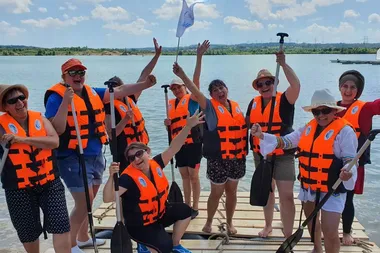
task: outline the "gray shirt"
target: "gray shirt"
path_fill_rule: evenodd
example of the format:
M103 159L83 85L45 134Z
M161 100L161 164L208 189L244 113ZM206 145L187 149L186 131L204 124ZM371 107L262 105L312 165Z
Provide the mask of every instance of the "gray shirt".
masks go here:
M218 121L217 117L216 112L212 104L210 99L206 99L206 107L204 111L205 116L205 120L209 131L213 131L217 126Z

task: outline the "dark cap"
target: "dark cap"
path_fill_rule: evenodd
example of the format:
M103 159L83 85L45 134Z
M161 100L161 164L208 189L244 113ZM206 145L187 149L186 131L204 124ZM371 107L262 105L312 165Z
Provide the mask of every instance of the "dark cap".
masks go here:
M350 80L354 81L357 87L357 93L355 97L355 99L358 99L361 95L364 89L365 82L365 78L364 77L359 71L353 70L348 70L341 75L339 79L339 87L344 83L349 80Z

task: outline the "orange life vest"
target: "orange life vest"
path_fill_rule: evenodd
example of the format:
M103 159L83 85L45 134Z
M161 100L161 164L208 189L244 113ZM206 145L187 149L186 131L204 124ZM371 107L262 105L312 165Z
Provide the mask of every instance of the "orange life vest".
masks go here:
M104 144L108 143L108 139L104 122L105 118L105 111L103 103L101 99L97 93L89 86L85 84L83 87L85 93L82 98L75 94L73 98L75 106L76 114L78 121L83 149L87 148L88 139L90 138L89 129L89 114L93 112L96 121L91 123L95 126L95 136L100 139L101 143ZM76 149L78 144L77 136L74 123L74 117L73 119L71 104L69 104L68 110L67 121L67 125L66 130L64 134L60 135L60 145L59 149ZM63 97L66 90L66 87L60 83L58 83L49 89L45 95L45 106L47 101L47 99L53 91ZM86 103L86 99L89 104L91 104L91 108L87 108Z
M186 125L186 119L189 112L189 103L191 95L192 94L185 94L180 100L176 107L176 99L171 99L169 102L169 117L171 121L171 125L170 127L172 139L174 139ZM195 143L190 132L185 142L185 145Z
M268 132L268 125L272 100L268 103L263 112L262 96L258 96L254 98L250 114L250 124L252 125L258 123L261 127L263 132ZM271 133L277 136L280 136L282 128L282 120L280 116L280 103L282 92L277 92L275 103L273 118L272 122ZM260 142L259 138L251 136L251 149L256 153L260 153L260 145L259 147ZM275 149L270 155L276 154L277 155L283 155L284 153L283 149Z
M314 191L320 190L322 192L328 192L328 191L339 177L340 171L343 166L342 160L337 158L334 153L333 147L336 137L345 126L350 125L345 119L337 118L323 129L319 135L315 136L318 125L317 121L314 119L307 124L300 138L297 157L299 158L299 168L301 180L301 187L305 189L309 188ZM337 189L337 192L345 192L343 185L341 184L340 188Z
M22 189L32 187L38 185L43 185L56 178L56 172L54 168L52 150L38 148L22 143L15 143L10 146L6 164L3 173L10 176L10 178L15 177L17 182L6 182L7 186L11 184L17 186L14 188ZM0 124L7 134L13 134L22 137L45 137L47 134L43 122L43 118L40 112L28 111L28 134L14 118L7 113L0 116ZM7 180L7 175L3 180Z
M127 101L129 104L133 113L134 120L136 129L136 135L131 121L126 125L123 131L126 137L127 146L128 145L129 145L133 142L141 142L145 144L146 146L149 142L149 137L145 127L145 121L139 109L132 99L128 97L127 96ZM121 119L125 117L127 113L128 109L128 105L127 105L121 101L115 99L114 104L114 105L121 118ZM138 140L136 137L137 134Z
M149 162L150 170L154 180L155 184L140 170L136 168L131 164L122 172L122 175L126 174L130 176L134 181L139 190L140 194L138 205L138 212L140 212L142 216L142 221L144 226L155 223L163 216L165 212L168 195L169 185L168 181L162 169L158 163L152 159ZM134 203L126 203L130 205Z
M243 113L237 103L231 100L228 100L231 107L231 112L228 111L226 107L214 99L210 99L217 116L217 128L213 131L209 131L205 130L204 134L203 151L205 158L238 159L242 159L246 157L247 153L247 127Z

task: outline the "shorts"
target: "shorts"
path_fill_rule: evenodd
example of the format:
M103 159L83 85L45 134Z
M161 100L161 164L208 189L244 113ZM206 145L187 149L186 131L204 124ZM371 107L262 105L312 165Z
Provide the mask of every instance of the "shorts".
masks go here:
M207 159L207 171L206 175L209 180L214 184L225 184L229 180L240 180L245 175L246 169L246 158L242 159L231 160L215 159Z
M196 168L199 163L200 165L200 162L202 158L202 143L192 143L194 144L183 145L179 152L175 155L176 165L176 167L180 167L178 168L185 167Z
M322 210L329 212L333 212L342 214L343 211L345 207L346 198L347 194L345 193L333 193L329 198L326 203L322 206ZM309 189L307 190L300 188L300 193L299 191L298 199L303 202L307 202L307 201L311 202L315 202L316 194L316 192ZM320 202L327 193L322 193L321 191L319 200Z
M295 162L294 155L292 154L283 154L285 155L277 156L275 158L273 173L273 179L281 181L295 181L296 177L295 176ZM259 166L260 160L260 156L256 153L254 153L254 159L255 167ZM268 157L269 160L272 157Z
M45 231L52 234L62 234L70 231L69 217L66 204L65 194L65 190L61 180L58 178L42 186L37 186L26 189L5 189L5 195L11 220L21 242L22 243L34 242L38 239L41 233ZM44 219L43 226L41 225L40 214L40 207L42 210Z
M160 220L153 224L146 226L127 226L128 231L132 239L139 243L143 244L148 247L152 248L156 250L160 253L169 253L172 251L173 245L172 237L165 231L165 227L171 226L173 224L177 221L186 219L191 217L191 208L184 203L173 203L171 204L167 204L166 211L164 215Z
M79 156L75 154L62 158L57 158L57 162L59 171L61 176L70 192L84 192L84 186L82 173L82 169L80 167ZM102 176L105 169L105 159L102 153L96 156L84 156L85 164L86 168L88 185L90 186L95 185L101 185L102 181Z

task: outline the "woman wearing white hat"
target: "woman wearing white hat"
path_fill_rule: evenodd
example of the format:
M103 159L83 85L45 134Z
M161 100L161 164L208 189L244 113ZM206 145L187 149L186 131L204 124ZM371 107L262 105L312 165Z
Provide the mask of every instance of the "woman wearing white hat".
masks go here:
M299 161L299 166L301 186L298 198L302 201L304 210L306 216L310 215L319 199L321 200L340 176L343 182L323 206L321 213L321 223L318 218L315 225L314 244L314 253L323 253L321 241L321 229L324 235L324 242L326 253L338 253L340 248L340 243L338 229L340 218L345 205L346 195L346 191L354 189L356 178L356 166L354 166L350 172L345 171L346 166L353 159L356 154L358 143L355 133L349 122L335 115L346 108L337 105L329 90L325 89L315 91L312 98L310 106L302 107L305 111L313 113L314 118L303 127L285 136L279 137L262 132L258 124L253 125L251 129L251 134L261 139L260 144L262 154L270 153L276 148L288 149L293 148L297 148ZM308 225L311 233L312 221Z

